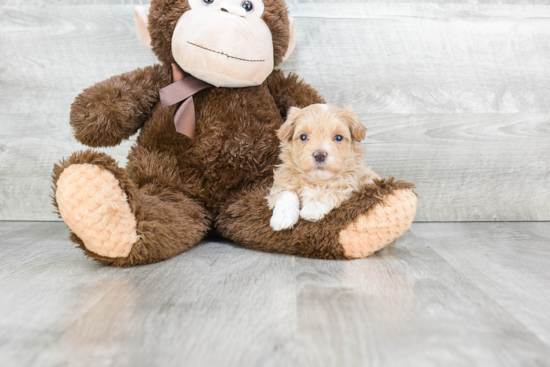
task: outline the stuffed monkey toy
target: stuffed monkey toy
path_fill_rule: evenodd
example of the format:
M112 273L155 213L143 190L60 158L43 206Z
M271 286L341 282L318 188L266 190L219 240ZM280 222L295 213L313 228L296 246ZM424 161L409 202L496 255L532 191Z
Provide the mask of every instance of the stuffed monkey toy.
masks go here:
M135 13L138 37L158 56L159 64L112 77L83 91L72 104L70 122L77 140L90 147L114 146L141 130L129 154L127 168L121 168L109 155L93 150L81 151L55 165L53 176L54 187L53 200L60 215L71 230L71 238L89 257L109 265L123 267L154 263L174 257L200 242L211 229L240 245L253 249L323 259L351 259L365 257L379 250L403 234L411 225L417 208L412 184L392 179L378 180L366 186L318 222L299 221L293 229L275 232L270 226L271 211L268 207L266 198L273 183L273 170L278 163L279 143L276 132L284 122L289 109L325 102L318 92L292 74L286 76L277 67L294 49L294 28L284 0L153 0L150 9L138 8Z

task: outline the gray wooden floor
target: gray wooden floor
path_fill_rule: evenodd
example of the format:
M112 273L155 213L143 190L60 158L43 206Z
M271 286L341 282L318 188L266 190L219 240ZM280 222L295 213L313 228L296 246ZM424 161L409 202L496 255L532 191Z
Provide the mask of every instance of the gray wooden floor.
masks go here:
M550 366L550 223L417 223L397 242L370 258L350 262L314 260L256 252L211 239L186 253L164 263L128 269L108 268L87 259L67 239L68 232L63 222L0 222L0 366L380 366Z

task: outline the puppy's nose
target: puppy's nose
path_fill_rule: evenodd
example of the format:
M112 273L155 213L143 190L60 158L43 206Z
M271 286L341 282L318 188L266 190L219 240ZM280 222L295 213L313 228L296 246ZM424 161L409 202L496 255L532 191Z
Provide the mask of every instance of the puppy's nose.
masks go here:
M328 155L326 152L322 151L315 151L313 155L314 158L316 162L320 163L325 161Z

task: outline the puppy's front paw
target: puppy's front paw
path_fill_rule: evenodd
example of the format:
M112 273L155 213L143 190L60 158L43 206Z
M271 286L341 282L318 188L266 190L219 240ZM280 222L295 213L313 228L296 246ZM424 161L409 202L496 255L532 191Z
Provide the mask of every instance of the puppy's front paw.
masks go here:
M313 201L305 204L300 212L300 217L306 220L315 222L323 218L327 214L329 213L331 209L323 203L315 201Z
M274 213L270 221L270 225L274 231L279 231L292 228L297 222L299 218L299 211L297 210L292 212L281 214L280 212L278 215Z
M299 203L299 198L294 194L290 192L285 192L277 202L273 211L272 217L270 221L270 225L274 231L279 231L292 228L296 224L299 219L300 214Z

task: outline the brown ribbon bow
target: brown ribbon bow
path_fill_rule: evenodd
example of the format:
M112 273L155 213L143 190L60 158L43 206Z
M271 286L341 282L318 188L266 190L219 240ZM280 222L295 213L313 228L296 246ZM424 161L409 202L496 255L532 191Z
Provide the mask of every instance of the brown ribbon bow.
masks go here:
M180 103L175 112L173 117L175 125L176 131L193 139L195 138L195 111L193 99L193 95L203 90L213 86L194 77L186 73L176 64L172 62L172 79L173 83L164 88L160 89L160 99L163 107L171 106L175 104Z

